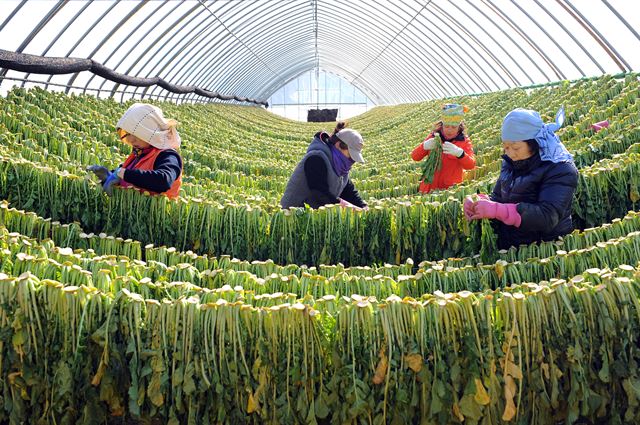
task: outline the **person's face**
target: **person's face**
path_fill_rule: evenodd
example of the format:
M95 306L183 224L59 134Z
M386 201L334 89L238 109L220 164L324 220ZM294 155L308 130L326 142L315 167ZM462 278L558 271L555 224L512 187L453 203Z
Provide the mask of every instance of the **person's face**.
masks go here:
M451 139L457 136L459 132L459 124L453 125L443 124L442 128L442 132L445 139Z
M121 140L126 143L137 149L144 149L150 147L151 145L145 141L121 129L117 132Z
M338 141L337 143L336 141L335 147L346 157L350 159L352 159L349 151L347 147L343 149L340 145L342 144ZM346 145L347 144L343 145L346 146Z
M508 141L503 143L504 152L511 160L516 161L524 160L530 158L533 154L528 144L524 141Z

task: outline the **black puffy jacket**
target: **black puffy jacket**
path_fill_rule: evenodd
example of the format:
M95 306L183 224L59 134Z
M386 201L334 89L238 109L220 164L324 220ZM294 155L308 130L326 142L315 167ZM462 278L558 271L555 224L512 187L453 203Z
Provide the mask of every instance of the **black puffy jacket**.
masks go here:
M572 203L578 180L578 172L573 162L555 163L541 160L538 152L528 159L520 161L513 161L504 154L501 172L490 199L502 203L518 203L517 209L522 218L520 228L504 224L496 219L495 223L498 237L498 246L502 249L538 241L550 241L569 233L574 229L571 217Z

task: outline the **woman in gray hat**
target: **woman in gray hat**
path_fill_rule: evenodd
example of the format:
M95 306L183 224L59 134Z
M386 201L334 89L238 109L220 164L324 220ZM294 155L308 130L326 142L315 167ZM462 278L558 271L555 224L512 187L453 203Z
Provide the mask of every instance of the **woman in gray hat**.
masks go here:
M356 162L365 163L362 155L363 141L362 136L357 131L347 128L345 122L339 122L331 136L325 132L318 132L309 146L305 155L294 170L290 178L280 203L283 208L302 207L306 204L313 208L328 204L339 204L343 206L358 209L366 208L367 204L362 200L349 177L351 166Z

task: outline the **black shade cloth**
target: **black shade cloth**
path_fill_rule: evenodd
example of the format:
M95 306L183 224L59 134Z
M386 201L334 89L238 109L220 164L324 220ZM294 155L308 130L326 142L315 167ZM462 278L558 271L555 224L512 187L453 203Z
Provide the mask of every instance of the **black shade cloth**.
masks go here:
M248 102L268 106L268 102L234 95L224 95L193 86L182 86L169 83L158 77L148 78L134 77L118 73L103 65L90 59L47 57L18 53L0 49L0 67L17 71L36 74L47 74L51 75L66 74L88 71L108 80L121 84L139 87L146 87L157 85L170 92L180 94L194 93L200 96L225 100L236 100L240 102Z

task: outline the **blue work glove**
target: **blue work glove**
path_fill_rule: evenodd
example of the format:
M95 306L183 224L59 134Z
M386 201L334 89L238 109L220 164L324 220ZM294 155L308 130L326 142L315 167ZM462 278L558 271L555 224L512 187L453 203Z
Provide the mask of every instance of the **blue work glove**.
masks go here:
M120 167L119 167L114 170L114 172L110 173L109 174L105 181L103 182L102 187L103 191L109 196L112 196L113 186L118 185L116 184L120 183L120 179L117 174L120 169Z
M86 168L86 170L94 173L99 179L101 183L104 183L107 179L110 173L110 172L106 167L98 165L91 165Z

